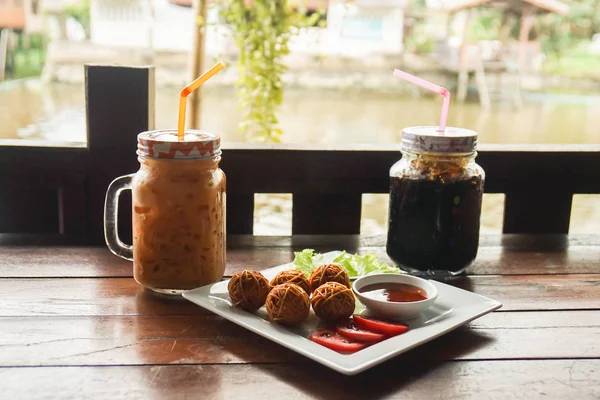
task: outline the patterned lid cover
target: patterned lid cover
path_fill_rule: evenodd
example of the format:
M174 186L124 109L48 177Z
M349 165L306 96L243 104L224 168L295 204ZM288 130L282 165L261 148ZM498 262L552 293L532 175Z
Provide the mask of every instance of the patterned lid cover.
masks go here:
M178 141L177 130L156 130L139 133L137 138L138 144L137 154L140 156L153 158L166 159L189 160L194 159L209 159L217 157L221 155L220 142L221 140L219 135L213 133L196 130L185 130L184 141Z
M408 150L423 152L442 153L469 153L476 151L478 134L474 131L466 129L453 127L447 127L443 135L439 134L437 126L418 126L412 127L404 128L402 132L402 148Z

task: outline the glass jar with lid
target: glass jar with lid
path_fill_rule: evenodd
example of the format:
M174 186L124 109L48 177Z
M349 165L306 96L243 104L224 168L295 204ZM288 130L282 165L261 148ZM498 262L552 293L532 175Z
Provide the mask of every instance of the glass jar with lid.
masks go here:
M114 254L133 261L134 279L143 286L163 294L178 294L183 291L219 281L224 274L226 250L225 223L225 200L226 178L219 165L221 159L220 138L217 134L186 129L184 141L178 141L176 131L169 130L143 132L138 135L138 159L141 167L137 173L115 179L108 188L105 206L105 236L108 247ZM116 221L118 197L121 192L128 189L132 190L133 212L133 247L123 244L117 234Z
M478 251L481 207L485 176L483 169L475 162L477 141L477 133L470 130L448 127L442 136L434 127L406 127L402 133L402 157L390 170L390 196L388 232L386 249L389 256L399 267L414 274L430 276L452 276L463 272L475 259Z

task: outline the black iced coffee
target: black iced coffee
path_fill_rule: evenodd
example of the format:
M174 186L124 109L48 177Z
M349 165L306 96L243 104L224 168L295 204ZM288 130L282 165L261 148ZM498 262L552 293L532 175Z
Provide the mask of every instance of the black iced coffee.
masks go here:
M456 128L447 128L445 136L431 135L427 127L406 128L403 133L403 158L393 166L390 172L390 201L387 252L390 258L404 270L429 275L454 275L461 272L472 263L476 256L479 242L480 215L484 180L484 171L474 162L476 139L476 133Z

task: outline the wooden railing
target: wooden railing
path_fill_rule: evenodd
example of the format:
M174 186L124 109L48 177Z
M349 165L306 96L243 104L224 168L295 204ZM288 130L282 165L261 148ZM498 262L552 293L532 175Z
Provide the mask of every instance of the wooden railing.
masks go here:
M137 133L153 128L154 112L153 68L87 66L86 71L86 86L88 133L87 148L23 146L0 144L0 233L52 233L84 237L91 243L103 243L102 223L104 195L109 182L115 177L137 171L138 165L135 154ZM400 158L399 145L357 145L347 146L244 144L224 145L222 168L228 176L227 219L229 233L253 233L254 193L293 193L293 233L350 234L359 233L362 193L388 193L388 173L390 166ZM568 233L572 196L579 193L600 193L600 145L481 146L478 162L487 172L486 193L506 193L503 230L507 233ZM120 224L123 237L130 236L131 205L126 195L120 208Z

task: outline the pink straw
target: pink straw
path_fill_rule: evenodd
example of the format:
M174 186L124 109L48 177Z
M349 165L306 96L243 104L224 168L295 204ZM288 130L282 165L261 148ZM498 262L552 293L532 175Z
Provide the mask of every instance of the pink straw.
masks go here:
M447 89L433 83L420 78L400 70L395 69L393 73L394 76L412 83L434 92L440 94L444 98L442 106L439 125L438 132L444 134L447 122L449 105L450 103L450 93Z

